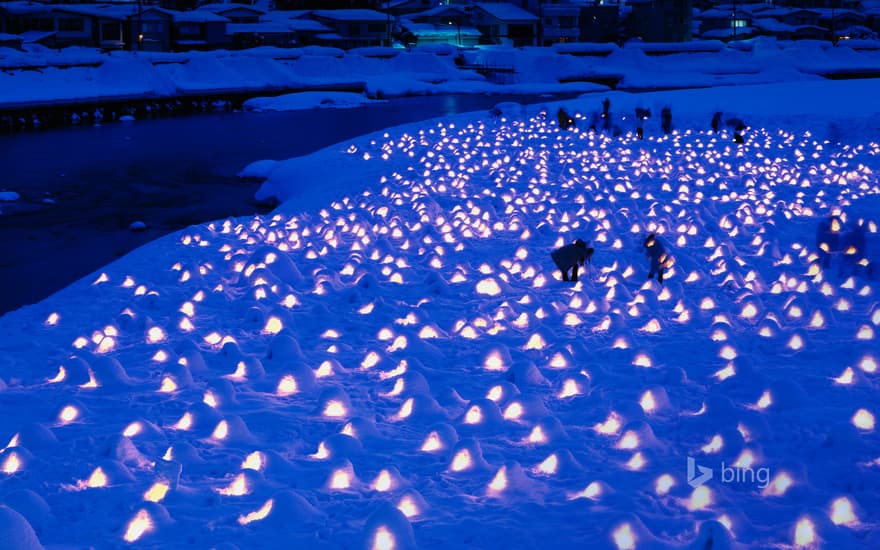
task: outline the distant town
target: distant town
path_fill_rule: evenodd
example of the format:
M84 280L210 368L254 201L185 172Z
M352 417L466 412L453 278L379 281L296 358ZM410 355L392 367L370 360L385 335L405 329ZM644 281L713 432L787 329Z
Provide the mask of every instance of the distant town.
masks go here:
M109 51L183 51L251 48L261 46L290 47L321 46L348 49L368 47L406 47L441 44L472 48L480 45L547 46L563 43L591 42L620 44L634 39L646 42L685 42L695 40L740 40L763 35L782 40L820 40L834 42L851 39L876 39L880 30L880 0L781 0L775 3L749 1L717 4L710 0L543 1L525 0L518 2L458 2L447 0L338 1L312 0L260 0L206 4L195 0L143 0L135 2L83 3L19 1L0 2L0 46L23 50L31 43L53 48L88 47Z

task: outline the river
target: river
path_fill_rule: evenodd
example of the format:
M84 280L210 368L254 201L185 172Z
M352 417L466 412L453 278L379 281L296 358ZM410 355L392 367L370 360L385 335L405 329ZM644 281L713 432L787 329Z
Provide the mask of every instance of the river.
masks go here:
M3 173L0 188L21 194L20 201L0 204L0 315L39 301L144 244L166 234L194 224L234 216L246 216L269 211L252 199L259 183L239 179L236 174L249 163L263 159L283 159L304 155L344 140L392 126L454 114L488 109L504 100L529 104L563 98L540 96L445 95L401 98L377 105L348 109L321 109L268 113L213 113L0 135L0 165ZM144 232L131 232L129 226L139 220L149 227Z

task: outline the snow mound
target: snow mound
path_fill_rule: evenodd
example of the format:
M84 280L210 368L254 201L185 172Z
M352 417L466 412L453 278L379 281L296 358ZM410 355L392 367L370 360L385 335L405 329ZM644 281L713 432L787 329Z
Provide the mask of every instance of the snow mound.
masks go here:
M33 529L26 519L21 514L9 507L4 505L0 505L0 540L4 540L4 546L12 550L42 550L43 547Z

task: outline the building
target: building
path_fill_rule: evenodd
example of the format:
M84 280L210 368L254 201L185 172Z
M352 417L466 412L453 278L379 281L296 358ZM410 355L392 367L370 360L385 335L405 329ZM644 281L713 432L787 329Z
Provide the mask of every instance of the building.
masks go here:
M693 13L691 0L631 0L631 13L629 23L629 36L633 38L639 38L647 42L680 42L692 40L692 25Z
M0 2L0 32L11 34L20 34L27 31L34 31L51 32L56 29L51 6L44 3L24 1Z
M340 10L315 10L310 13L310 17L329 29L330 33L318 34L315 38L320 44L345 49L361 47L391 45L391 20L388 14L366 9L342 9Z
M472 24L471 14L462 7L450 5L438 7L408 16L402 17L398 23L404 35L411 34L415 44L423 45L428 44L446 43L464 47L472 47L480 43L481 34Z
M516 47L536 45L539 19L537 16L517 6L507 3L475 3L472 9L473 23L482 36L482 42L488 44L507 44Z
M596 4L588 6L581 6L578 20L579 26L579 40L583 42L609 42L618 43L620 39L620 7L616 4Z
M229 43L226 33L226 28L229 20L210 11L195 10L197 11L173 12L171 35L171 48L176 51L201 50L209 50L228 47Z

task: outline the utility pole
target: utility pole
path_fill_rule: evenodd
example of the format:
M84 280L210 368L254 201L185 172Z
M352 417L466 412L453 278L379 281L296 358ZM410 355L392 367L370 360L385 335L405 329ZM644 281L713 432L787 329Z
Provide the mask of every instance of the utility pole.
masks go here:
M539 15L538 34L538 46L540 47L544 46L544 28L543 5L543 0L538 0Z
M737 27L738 23L737 16L737 4L736 0L734 0L733 3L733 17L732 21L733 27L733 39L735 40L737 36Z
M390 47L392 46L391 20L390 11L390 0L386 0L386 15L387 37L387 46Z
M138 0L137 25L137 33L135 37L135 47L134 45L135 52L141 50L142 46L143 39L142 22L143 0Z

